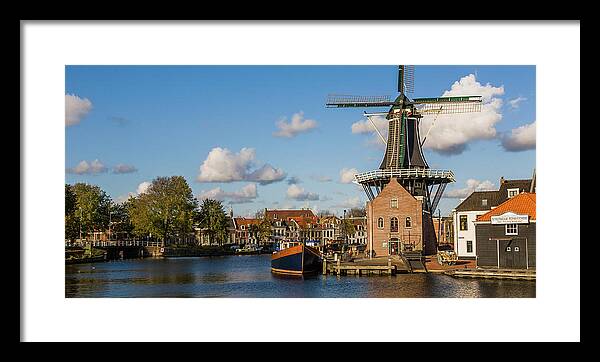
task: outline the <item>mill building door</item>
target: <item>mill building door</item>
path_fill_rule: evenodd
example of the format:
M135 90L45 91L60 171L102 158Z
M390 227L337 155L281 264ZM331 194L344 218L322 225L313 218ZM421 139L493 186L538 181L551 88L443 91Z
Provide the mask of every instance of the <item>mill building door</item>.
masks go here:
M511 239L499 240L499 267L509 269L527 269L526 253L525 246L526 248L525 238L513 238Z

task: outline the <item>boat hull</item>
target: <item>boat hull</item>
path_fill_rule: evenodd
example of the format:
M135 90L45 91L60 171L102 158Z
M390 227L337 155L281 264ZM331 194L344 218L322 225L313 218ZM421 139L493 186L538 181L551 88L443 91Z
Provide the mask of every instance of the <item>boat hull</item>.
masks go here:
M317 273L321 267L321 259L319 253L316 249L302 245L298 245L290 248L285 249L273 254L271 258L271 271L276 274L297 275L303 275Z

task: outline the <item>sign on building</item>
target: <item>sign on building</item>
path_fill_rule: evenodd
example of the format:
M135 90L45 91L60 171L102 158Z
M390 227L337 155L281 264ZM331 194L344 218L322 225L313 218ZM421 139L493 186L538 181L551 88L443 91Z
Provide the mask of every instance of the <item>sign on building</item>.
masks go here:
M498 216L491 216L491 224L525 224L529 222L529 215L521 215L510 212L508 212Z

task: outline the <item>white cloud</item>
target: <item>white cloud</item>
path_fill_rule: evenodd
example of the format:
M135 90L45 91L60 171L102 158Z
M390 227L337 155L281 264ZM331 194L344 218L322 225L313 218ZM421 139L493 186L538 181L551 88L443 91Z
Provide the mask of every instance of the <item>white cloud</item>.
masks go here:
M82 175L83 174L97 174L102 173L107 171L106 166L100 161L97 158L96 160L89 162L85 160L81 161L78 165L73 168L67 168L67 172L70 173Z
M515 109L519 107L519 103L523 101L527 100L527 98L519 96L519 97L512 99L508 101L509 104L512 109Z
M136 193L138 195L145 193L146 193L151 185L151 182L145 181L141 183L140 183L137 188Z
M247 175L246 180L259 182L260 184L264 185L275 182L282 181L288 175L281 169L274 169L270 164L266 164L259 169Z
M209 199L213 199L221 201L230 200L228 204L234 204L249 203L258 197L257 190L257 186L254 182L243 187L239 191L229 192L225 191L219 187L206 191L201 192L198 196L199 200Z
M446 192L442 197L449 198L465 198L475 191L491 191L496 190L493 183L489 180L483 181L472 179L468 179L466 182L466 187L464 188L451 190Z
M117 203L121 204L125 202L131 197L135 197L148 191L149 187L151 186L151 182L145 181L138 185L136 192L129 192L125 195L118 196L115 201Z
M90 100L86 98L83 99L75 95L65 94L65 123L67 127L72 125L79 124L82 119L90 112L92 108L92 104Z
M297 201L318 200L319 200L319 195L315 193L309 192L307 192L302 188L295 184L289 186L286 193L287 197L287 198L292 199Z
M495 87L490 84L482 85L476 81L475 75L471 74L462 78L451 86L450 90L443 92L442 97L477 95L482 96L482 112L453 114L428 115L423 118L420 124L421 137L425 137L435 119L435 123L426 139L423 147L442 154L458 154L463 152L470 141L496 138L495 124L501 120L502 116L500 112L502 99L495 97L504 94L504 86Z
M353 134L370 134L373 136L369 138L367 145L371 145L381 149L385 149L386 144L381 140L373 126L369 120L365 119L366 120L358 121L352 124L351 129ZM389 121L383 116L374 116L370 118L376 126L379 131L386 140L387 138L389 128L388 125Z
M340 182L343 183L350 183L354 180L354 176L358 173L358 170L354 168L343 168L340 172Z
M117 164L113 169L113 173L117 174L132 173L137 171L137 169L135 166L131 165L121 164Z
M296 136L297 134L307 132L313 129L317 126L317 121L309 119L304 119L304 115L303 112L293 114L291 122L287 123L285 118L281 120L276 123L278 131L273 133L274 136L279 137L283 137L290 138Z
M518 127L519 128L512 129L510 134L505 134L501 136L501 142L504 149L508 151L515 152L534 149L536 148L536 120L533 123Z
M359 197L352 197L343 201L339 204L333 205L334 208L343 208L348 209L360 207L364 207L365 206L365 202Z
M252 148L242 148L239 153L233 153L225 148L216 147L212 149L201 166L196 180L199 182L222 182L245 181L254 181L263 184L267 184L283 180L287 176L283 170L274 168L270 165L266 164L254 171L250 171L254 164L255 156L255 150Z

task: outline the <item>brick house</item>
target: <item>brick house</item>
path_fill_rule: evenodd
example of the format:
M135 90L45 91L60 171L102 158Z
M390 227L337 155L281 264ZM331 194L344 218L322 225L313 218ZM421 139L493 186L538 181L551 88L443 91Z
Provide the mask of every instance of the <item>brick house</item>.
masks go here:
M340 229L341 219L335 216L331 215L332 216L324 216L319 219L319 224L321 225L322 235L322 240L325 245L330 244L336 241L341 238L340 233Z
M255 245L259 243L258 236L256 233L252 233L250 226L253 225L257 226L261 223L261 219L250 218L238 217L239 218L234 218L236 227L236 240L238 244L255 244Z
M368 238L367 249L375 251L375 256L384 256L398 254L405 251L415 251L427 254L435 253L436 243L431 215L423 212L423 198L419 196L413 196L393 178L372 201L367 202L367 231Z

